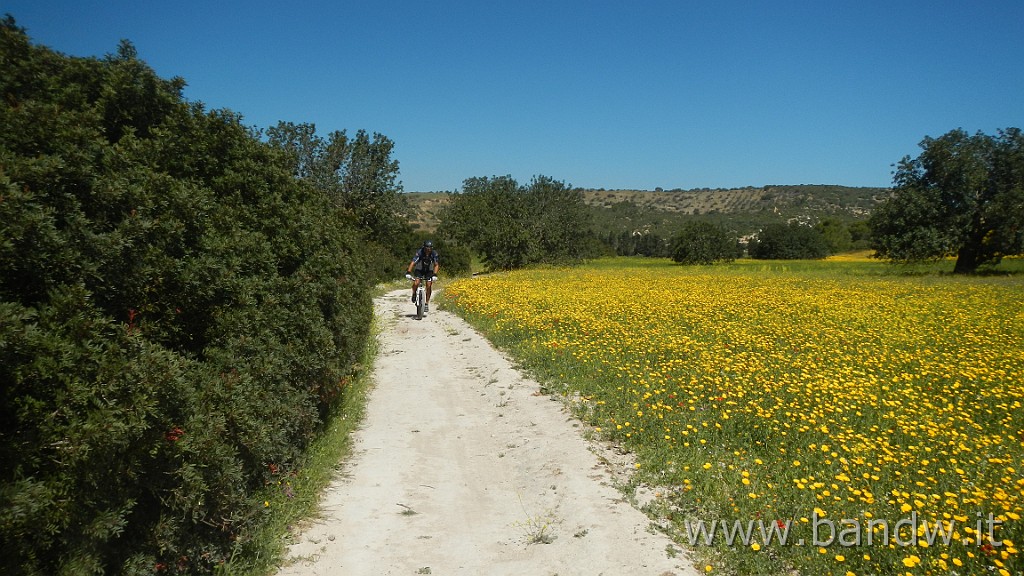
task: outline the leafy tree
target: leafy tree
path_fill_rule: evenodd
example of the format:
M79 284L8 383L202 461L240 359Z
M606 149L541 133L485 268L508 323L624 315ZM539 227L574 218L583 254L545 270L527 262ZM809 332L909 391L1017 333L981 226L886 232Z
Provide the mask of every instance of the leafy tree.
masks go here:
M623 230L616 232L613 230L608 230L602 241L614 250L614 255L623 256L633 256L639 254L643 246L646 242L643 237L645 234L637 231L627 230Z
M285 151L292 160L295 177L308 181L321 190L329 191L340 198L342 192L340 188L340 178L350 154L347 137L345 131L336 131L329 133L326 139L317 134L315 123L296 123L281 121L276 125L265 130L268 142L273 146Z
M401 184L397 182L398 162L392 156L395 143L382 134L374 133L372 140L364 130L359 130L348 145L349 153L342 174L341 184L345 203L356 215L361 226L371 232L371 238L385 245L394 241L404 231L408 209L401 194Z
M485 264L492 269L509 269L523 267L539 257L539 250L535 241L525 225L529 220L529 213L519 185L511 176L489 178L485 177L470 178L464 181L462 192L454 196L448 206L441 212L439 231L441 235L468 246L480 255Z
M748 250L751 257L757 259L814 259L823 258L828 255L828 247L822 235L812 228L794 221L788 224L776 223L766 225L750 243Z
M612 254L621 256L634 254L632 235L629 231L625 230L617 232L613 230L607 230L601 238L602 242L608 247Z
M478 253L489 269L514 269L541 262L552 263L580 260L586 256L591 245L589 241L590 215L578 190L545 176L537 176L526 186L521 186L510 176L470 178L464 181L462 193L455 195L441 215L440 231L455 242L469 247Z
M874 247L880 257L903 262L927 260L956 256L955 273L973 273L981 264L997 264L1003 256L1024 252L1024 136L1019 128L1009 128L991 136L979 132L972 136L958 128L938 138L926 137L921 143L922 153L916 158L904 157L896 168L893 195L870 217Z
M871 229L868 220L859 220L849 224L848 229L852 243L851 248L855 250L868 250L871 246Z
M399 259L404 256L404 239L409 233L407 202L401 192L401 184L397 182L398 162L392 158L394 143L384 135L374 133L372 140L364 130L359 130L354 138L349 138L344 130L331 132L324 138L318 135L314 124L279 122L276 126L266 129L266 136L271 145L286 152L292 161L295 176L331 196L339 206L349 212L353 221L362 232L366 244L364 248L380 278L390 278L400 266Z
M672 260L682 264L696 264L709 265L719 261L731 261L735 259L737 248L737 241L723 228L706 221L695 220L685 224L672 239Z
M851 251L853 244L853 239L849 227L842 221L837 218L827 217L817 223L814 228L823 238L828 248L829 252L833 254Z
M531 221L533 230L541 251L541 261L550 262L578 261L583 259L587 254L590 223L590 213L584 203L580 190L572 188L565 183L546 176L535 176L525 190L526 202L532 212Z

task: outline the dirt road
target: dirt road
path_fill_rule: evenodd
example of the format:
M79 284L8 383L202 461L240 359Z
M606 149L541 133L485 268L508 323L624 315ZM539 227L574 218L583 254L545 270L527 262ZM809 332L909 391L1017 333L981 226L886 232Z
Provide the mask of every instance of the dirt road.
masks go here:
M698 574L683 554L665 536L648 531L649 519L629 504L611 484L616 468L603 462L607 449L582 439L580 427L559 402L540 394L538 383L525 378L480 335L451 313L434 311L421 321L415 320L406 289L379 298L375 304L384 329L365 421L356 436L355 454L323 498L323 517L312 524L290 549L290 563L279 575L570 575L627 574L665 576Z

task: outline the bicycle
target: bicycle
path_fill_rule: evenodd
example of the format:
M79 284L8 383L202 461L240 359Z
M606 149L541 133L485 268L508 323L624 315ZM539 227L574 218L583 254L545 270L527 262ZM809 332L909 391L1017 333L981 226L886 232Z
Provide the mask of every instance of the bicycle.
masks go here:
M425 294L426 284L427 281L436 281L438 277L434 276L429 277L417 274L416 278L419 282L416 294L416 319L419 320L423 318L426 306ZM406 274L406 279L414 279L412 275Z

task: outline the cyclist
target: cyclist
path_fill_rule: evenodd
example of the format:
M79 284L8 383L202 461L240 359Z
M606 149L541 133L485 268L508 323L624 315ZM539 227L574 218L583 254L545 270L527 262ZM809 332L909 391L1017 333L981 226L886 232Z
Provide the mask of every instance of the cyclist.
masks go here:
M432 241L427 240L416 253L409 265L406 273L413 276L412 295L412 302L416 304L416 294L421 278L426 278L426 293L424 307L425 311L429 311L429 303L431 295L432 283L433 279L435 279L439 269L439 254L434 250ZM415 267L416 273L412 274Z

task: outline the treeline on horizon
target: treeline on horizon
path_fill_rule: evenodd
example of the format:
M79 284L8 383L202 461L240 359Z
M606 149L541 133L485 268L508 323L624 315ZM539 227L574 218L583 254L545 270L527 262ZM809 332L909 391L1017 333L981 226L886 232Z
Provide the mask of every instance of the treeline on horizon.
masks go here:
M748 254L748 245L769 228L768 234L780 224L798 223L813 227L823 234L830 254L870 248L868 215L892 193L888 189L851 187L832 185L771 186L722 189L697 189L683 192L665 191L572 189L582 195L590 228L579 235L589 246L583 251L591 257L604 255L672 257L674 239L682 230L696 222L714 223L736 239L741 254ZM407 194L412 227L424 234L435 231L448 235L440 220L446 216L445 208L463 192L420 192ZM781 258L786 257L785 252L763 256ZM808 255L819 254L821 250L810 250Z
M671 258L683 264L710 264L746 255L757 259L815 259L846 251L869 249L880 259L903 263L956 259L953 273L973 274L981 267L998 265L1004 257L1024 254L1024 138L1020 129L1012 126L991 135L955 129L937 138L924 137L918 157L905 156L896 166L893 189L855 189L815 185L762 188L758 198L742 198L746 210L719 210L720 203L705 212L659 209L635 200L649 200L642 191L621 201L614 193L604 196L605 204L596 206L584 199L584 191L545 176L536 176L528 186L520 187L510 176L467 180L463 192L452 194L439 212L437 232L473 250L490 269L510 269L532 264L572 262L603 255L639 255ZM824 204L813 195L826 196Z
M789 217L777 211L769 216L754 214L741 219L744 227L757 233L741 235L736 220L729 214L674 214L639 206L633 202L619 202L609 206L589 206L580 190L546 176L536 176L526 185L521 185L510 176L467 179L462 191L451 195L446 205L439 210L437 234L458 246L469 248L490 270L507 270L537 264L566 264L604 256L632 256L667 257L684 264L709 264L746 256L763 259L816 259L837 253L870 248L868 221L830 216L815 218L805 216Z

